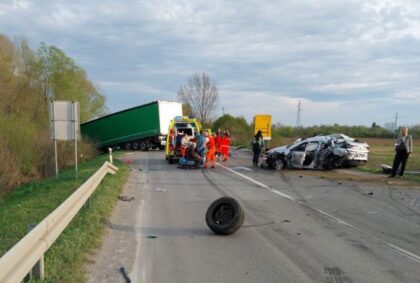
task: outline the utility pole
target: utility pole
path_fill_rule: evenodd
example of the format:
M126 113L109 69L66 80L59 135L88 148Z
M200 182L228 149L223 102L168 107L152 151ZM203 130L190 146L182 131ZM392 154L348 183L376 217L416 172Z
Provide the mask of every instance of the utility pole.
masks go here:
M301 118L301 110L302 112L301 105L301 101L299 100L298 104L297 119L296 129L297 131L297 135L299 135L299 131Z
M397 112L395 115L395 138L398 138L398 134L397 123L399 117Z
M222 111L223 117L225 115L224 108L225 107L222 107Z

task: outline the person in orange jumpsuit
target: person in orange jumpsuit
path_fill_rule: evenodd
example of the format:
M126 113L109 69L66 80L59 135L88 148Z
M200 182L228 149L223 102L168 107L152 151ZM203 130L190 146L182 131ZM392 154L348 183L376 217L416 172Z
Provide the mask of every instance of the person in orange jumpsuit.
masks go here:
M229 152L231 140L230 138L230 134L226 129L225 132L223 134L221 149L222 154L223 158L223 161L227 161L229 158Z
M221 151L220 152L221 138L217 133L213 133L212 135L214 139L215 143L215 157L218 159L219 156Z
M215 164L215 152L216 148L215 145L215 141L213 137L207 132L205 133L206 141L207 152L206 157L206 163L204 167L204 168L208 168L208 166L211 166L211 168L214 168Z

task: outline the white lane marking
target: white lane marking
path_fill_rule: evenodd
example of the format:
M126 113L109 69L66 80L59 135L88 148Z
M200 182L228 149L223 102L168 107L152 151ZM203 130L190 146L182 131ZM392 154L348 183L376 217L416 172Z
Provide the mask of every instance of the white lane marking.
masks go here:
M218 163L215 164L225 169L244 178L253 183L261 187L269 190L270 191L283 197L294 201L295 199L292 197L288 195L276 190L271 188L264 184L249 177L236 171L232 169L222 165Z
M295 199L292 197L286 194L271 188L268 186L245 175L231 169L218 163L215 164L229 171L239 176L240 176L249 181L276 194L292 201L296 203L309 208L317 212L336 223L346 226L356 231L372 238L394 250L405 256L410 259L420 264L420 256L417 255L411 252L399 247L380 238L357 227L347 222L329 214L323 211L310 206L307 204Z
M238 170L249 171L253 171L253 170L247 167L239 166L235 166L237 167L232 167L233 170Z

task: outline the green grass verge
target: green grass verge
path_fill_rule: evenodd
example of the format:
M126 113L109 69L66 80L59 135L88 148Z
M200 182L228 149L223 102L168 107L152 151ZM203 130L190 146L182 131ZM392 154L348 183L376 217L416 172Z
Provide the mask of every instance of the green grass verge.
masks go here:
M42 282L85 282L85 267L88 253L100 245L101 237L105 227L106 220L110 215L120 193L129 175L129 168L121 162L115 160L114 164L120 169L116 175L107 175L91 197L88 205L82 208L70 224L45 255L45 269L46 279ZM7 197L0 200L0 255L2 255L21 239L27 232L27 225L31 223L38 223L57 207L101 166L108 156L103 155L91 160L79 164L79 178L75 181L73 168L62 172L58 180L52 178L19 187Z

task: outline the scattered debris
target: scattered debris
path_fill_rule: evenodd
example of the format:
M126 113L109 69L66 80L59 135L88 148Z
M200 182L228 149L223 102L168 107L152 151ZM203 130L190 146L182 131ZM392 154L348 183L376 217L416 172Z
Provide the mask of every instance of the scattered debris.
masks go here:
M122 274L124 278L126 283L131 283L131 280L126 270L122 265L120 268L121 269L119 269Z
M297 235L301 235L301 233L297 233Z
M132 162L132 160L130 159L125 159L123 162L127 164L131 164Z
M158 238L158 236L152 235L148 235L147 238L150 239L154 239Z
M392 172L392 167L388 165L384 164L381 164L380 166L382 169L382 173L385 174L391 174Z
M122 196L118 196L118 199L122 201L131 201L135 199L134 197Z
M282 221L285 223L290 222L292 221L287 219L286 219Z
M156 188L155 191L160 192L167 192L167 189L163 188L164 189L160 188Z
M368 192L367 195L372 196L374 195L373 192Z

